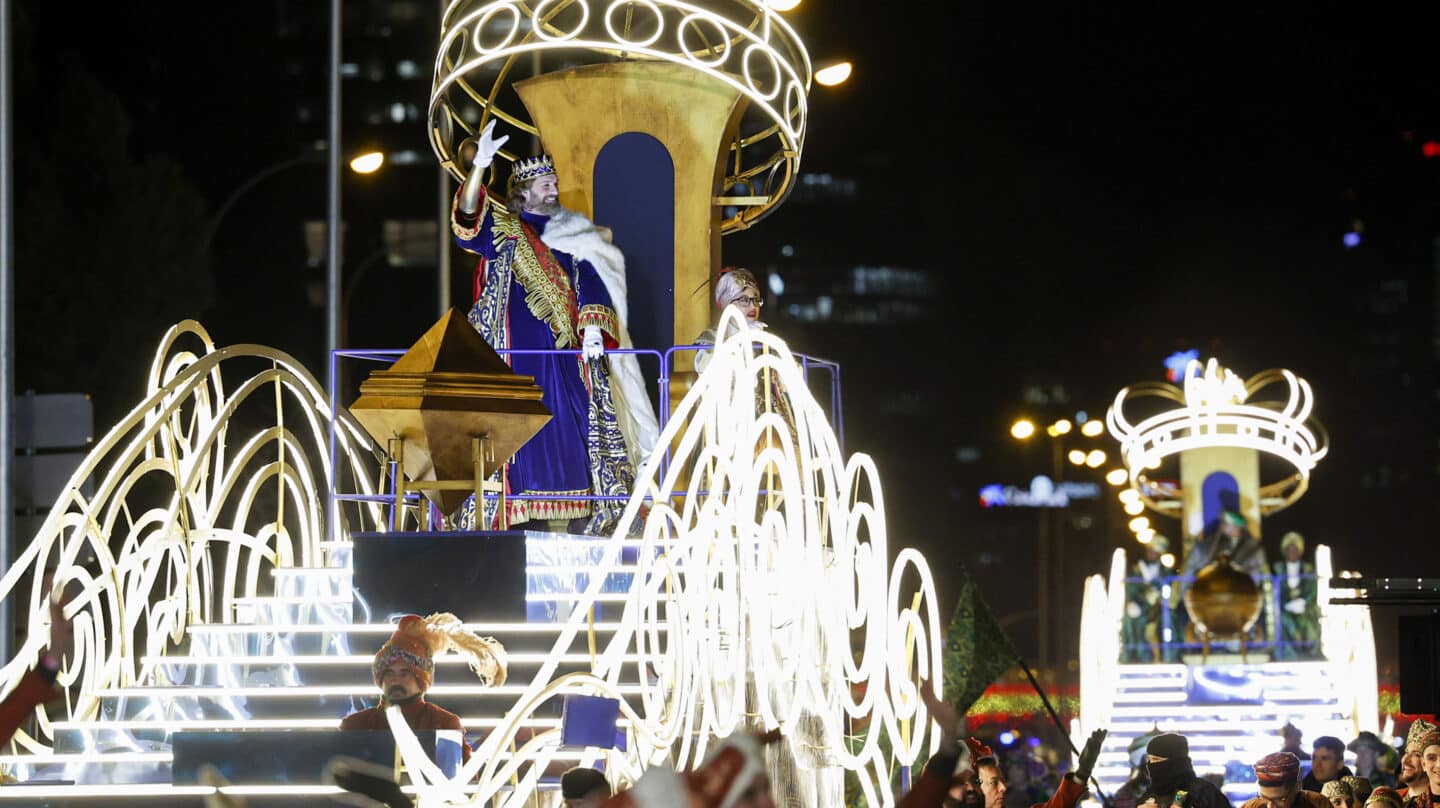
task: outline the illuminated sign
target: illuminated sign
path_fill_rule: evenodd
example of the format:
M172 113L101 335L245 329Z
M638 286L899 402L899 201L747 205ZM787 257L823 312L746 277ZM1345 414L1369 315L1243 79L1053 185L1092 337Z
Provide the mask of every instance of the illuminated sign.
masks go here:
M1032 507L1063 508L1068 506L1072 500L1095 499L1100 495L1099 483L1062 481L1057 485L1048 476L1040 475L1032 479L1027 489L1009 485L991 484L980 489L980 503L982 507Z

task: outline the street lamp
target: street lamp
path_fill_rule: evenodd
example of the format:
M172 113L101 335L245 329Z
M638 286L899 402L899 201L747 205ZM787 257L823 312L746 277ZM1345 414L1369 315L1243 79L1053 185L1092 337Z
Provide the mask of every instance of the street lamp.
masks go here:
M1039 526L1036 559L1036 594L1037 636L1039 647L1039 662L1042 668L1047 666L1051 658L1050 639L1050 599L1052 595L1051 566L1052 545L1060 546L1062 526L1061 516L1047 514L1048 509L1040 509L1039 514ZM1045 433L1050 439L1052 482L1058 486L1063 480L1063 463L1065 459L1076 466L1097 469L1107 461L1106 453L1099 449L1072 448L1067 452L1063 446L1065 437L1076 430L1076 423L1066 418L1060 418L1045 426ZM1036 423L1029 418L1020 418L1013 422L1009 432L1015 440L1026 441L1037 433ZM1077 413L1076 419L1080 424L1079 433L1086 438L1094 438L1104 433L1101 421L1086 418L1084 413Z
M226 198L211 216L198 251L202 255L209 249L220 224L239 200L267 179L295 167L309 165L320 165L326 152L324 147L273 163L260 169L239 184ZM367 152L355 156L350 162L352 170L361 174L373 173L383 165L385 155L381 152Z
M830 87L837 86L849 79L853 71L853 65L848 61L840 61L825 66L816 71L814 75L815 81L822 86Z
M352 158L349 163L351 170L358 174L369 174L378 170L384 165L385 155L382 151L370 151L358 155Z

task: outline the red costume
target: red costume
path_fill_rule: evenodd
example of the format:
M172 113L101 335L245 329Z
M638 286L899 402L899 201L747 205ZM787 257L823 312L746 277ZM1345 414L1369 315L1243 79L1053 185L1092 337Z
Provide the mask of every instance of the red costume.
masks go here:
M401 705L401 711L412 731L418 732L426 730L458 730L462 735L461 747L463 762L469 762L471 750L468 744L464 742L464 728L458 716L438 706L425 701L422 694L419 700L408 704ZM389 730L389 725L383 709L379 707L372 707L352 714L342 719L340 730Z

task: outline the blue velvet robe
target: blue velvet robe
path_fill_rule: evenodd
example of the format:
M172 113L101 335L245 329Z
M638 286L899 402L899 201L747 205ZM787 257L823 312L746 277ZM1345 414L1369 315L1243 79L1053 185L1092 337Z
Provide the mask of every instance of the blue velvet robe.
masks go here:
M531 376L543 390L543 403L554 417L516 453L508 469L507 494L557 496L557 501L511 501L507 510L512 524L533 519L574 519L591 514L589 501L566 498L591 494L591 464L587 447L590 401L586 366L578 352L586 325L600 325L607 347L616 347L616 316L610 295L595 269L586 261L552 250L568 281L566 307L554 306L537 314L528 298L532 292L515 269L516 251L525 249L524 236L515 236L513 226L497 229L495 207L484 203L478 219L455 213L455 236L460 247L481 257L475 279L475 300L468 318L493 348L518 350L568 348L577 351L572 355L511 354L507 359L516 373ZM522 211L518 218L540 235L549 217ZM508 283L509 289L495 289L496 283Z

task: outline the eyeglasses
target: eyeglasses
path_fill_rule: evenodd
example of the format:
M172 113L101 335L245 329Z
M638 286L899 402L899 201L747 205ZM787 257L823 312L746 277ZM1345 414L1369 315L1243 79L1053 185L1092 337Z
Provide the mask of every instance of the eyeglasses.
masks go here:
M730 301L737 305L744 306L748 305L757 308L761 308L764 304L763 300L760 296L742 295Z

